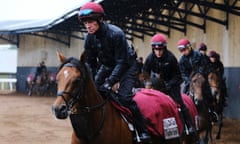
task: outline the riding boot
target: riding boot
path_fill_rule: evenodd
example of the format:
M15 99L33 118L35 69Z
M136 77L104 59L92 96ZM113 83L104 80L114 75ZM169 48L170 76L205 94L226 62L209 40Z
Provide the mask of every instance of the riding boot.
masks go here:
M125 98L124 105L125 105L131 110L133 117L133 122L137 130L139 139L140 139L140 142L147 143L151 143L151 138L150 134L147 129L146 126L146 122L137 105L135 101L131 99L128 99L127 102Z
M187 108L183 108L181 111L183 116L184 121L188 129L186 132L188 136L189 135L196 134L196 130L194 126L192 121L191 116Z

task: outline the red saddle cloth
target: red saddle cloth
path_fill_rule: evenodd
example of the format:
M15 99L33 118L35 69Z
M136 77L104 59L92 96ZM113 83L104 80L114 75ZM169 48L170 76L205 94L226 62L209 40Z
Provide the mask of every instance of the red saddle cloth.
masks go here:
M163 120L167 118L171 118L173 117L175 118L179 133L183 132L183 127L181 119L179 113L178 108L179 110L179 105L175 103L173 99L169 96L163 93L156 90L149 89L145 89L143 88L136 92L134 99L138 105L140 110L148 122L147 127L150 132L154 135L159 136L164 136L164 129ZM183 95L183 99L186 105L190 110L193 120L196 115L197 115L197 111L191 99L191 98L186 95ZM130 112L130 111L124 107L118 105L117 106L115 102L112 102L114 106L124 114L128 115L132 115L128 113Z

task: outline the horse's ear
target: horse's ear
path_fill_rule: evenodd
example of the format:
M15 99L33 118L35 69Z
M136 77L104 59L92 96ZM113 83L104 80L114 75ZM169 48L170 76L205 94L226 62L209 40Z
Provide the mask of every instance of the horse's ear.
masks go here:
M57 51L58 60L62 63L64 62L66 58L65 59L65 55L64 57L63 54L61 52Z
M80 61L83 63L87 62L86 61L86 52L85 51L81 54L80 59Z

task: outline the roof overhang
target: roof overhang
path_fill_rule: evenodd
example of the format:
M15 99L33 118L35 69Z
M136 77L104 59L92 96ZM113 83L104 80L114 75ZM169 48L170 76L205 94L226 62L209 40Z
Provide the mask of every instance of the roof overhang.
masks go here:
M52 1L46 0L36 1L28 0L22 0L21 2L22 6L17 6L18 9L15 9L15 13L10 14L7 18L5 13L2 8L1 10L0 17L0 33L5 34L18 34L25 33L42 31L47 30L60 23L73 16L77 14L80 7L87 2L91 1L89 0L50 0ZM19 0L8 0L12 3L18 2L17 1ZM21 12L23 8L29 9L29 11L27 11ZM12 6L14 5L10 5L10 7L4 9L13 9ZM44 8L39 6L45 4ZM3 6L4 8L4 4L0 4ZM34 6L34 12L32 9ZM21 7L24 6L24 5L25 3L25 7ZM28 15L29 16L24 16L24 15Z

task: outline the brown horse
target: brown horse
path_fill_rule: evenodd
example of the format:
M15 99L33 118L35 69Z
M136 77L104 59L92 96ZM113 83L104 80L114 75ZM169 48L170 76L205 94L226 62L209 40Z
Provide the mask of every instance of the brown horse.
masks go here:
M217 132L216 139L220 139L221 135L221 130L223 123L223 117L224 103L224 99L225 95L223 91L223 81L221 77L215 72L210 72L208 76L208 79L212 94L214 98L215 102L214 109L216 112L218 117L217 118L218 130Z
M59 119L65 119L69 116L73 127L72 140L72 144L100 144L98 143L107 144L127 144L138 143L133 138L136 132L130 131L128 125L122 117L122 115L113 105L109 98L103 97L99 94L94 84L83 56L81 57L80 61L74 58L70 58L66 59L61 53L58 53L58 57L61 63L57 74L58 86L58 96L54 102L52 108L54 116ZM155 119L156 123L160 124L160 128L164 129L166 133L160 134L161 133L152 121L149 131L152 133L152 144L181 144L183 139L181 136L183 128L179 120L178 106L170 97L157 91L145 89L143 91L147 95L141 95L143 97L135 96L142 93L137 91L134 98L139 103L139 101L143 101L142 105L147 105L147 108L152 107L151 111L147 110L147 115L152 115L158 118L163 117L162 113L152 113L156 110L160 110L163 105L168 113L167 119ZM152 99L158 102L157 105L151 105ZM179 129L179 136L170 138L178 133ZM142 113L145 109L140 106ZM167 101L167 103L162 103L163 99ZM154 135L154 132L158 134L160 135Z
M193 72L190 77L191 77L190 84L190 95L192 98L197 108L198 112L198 117L199 115L198 122L198 127L197 127L199 135L200 143L201 144L207 144L210 137L210 141L212 144L212 128L211 117L209 111L209 107L206 105L208 105L207 98L204 92L207 84L207 80L206 79L202 74Z

